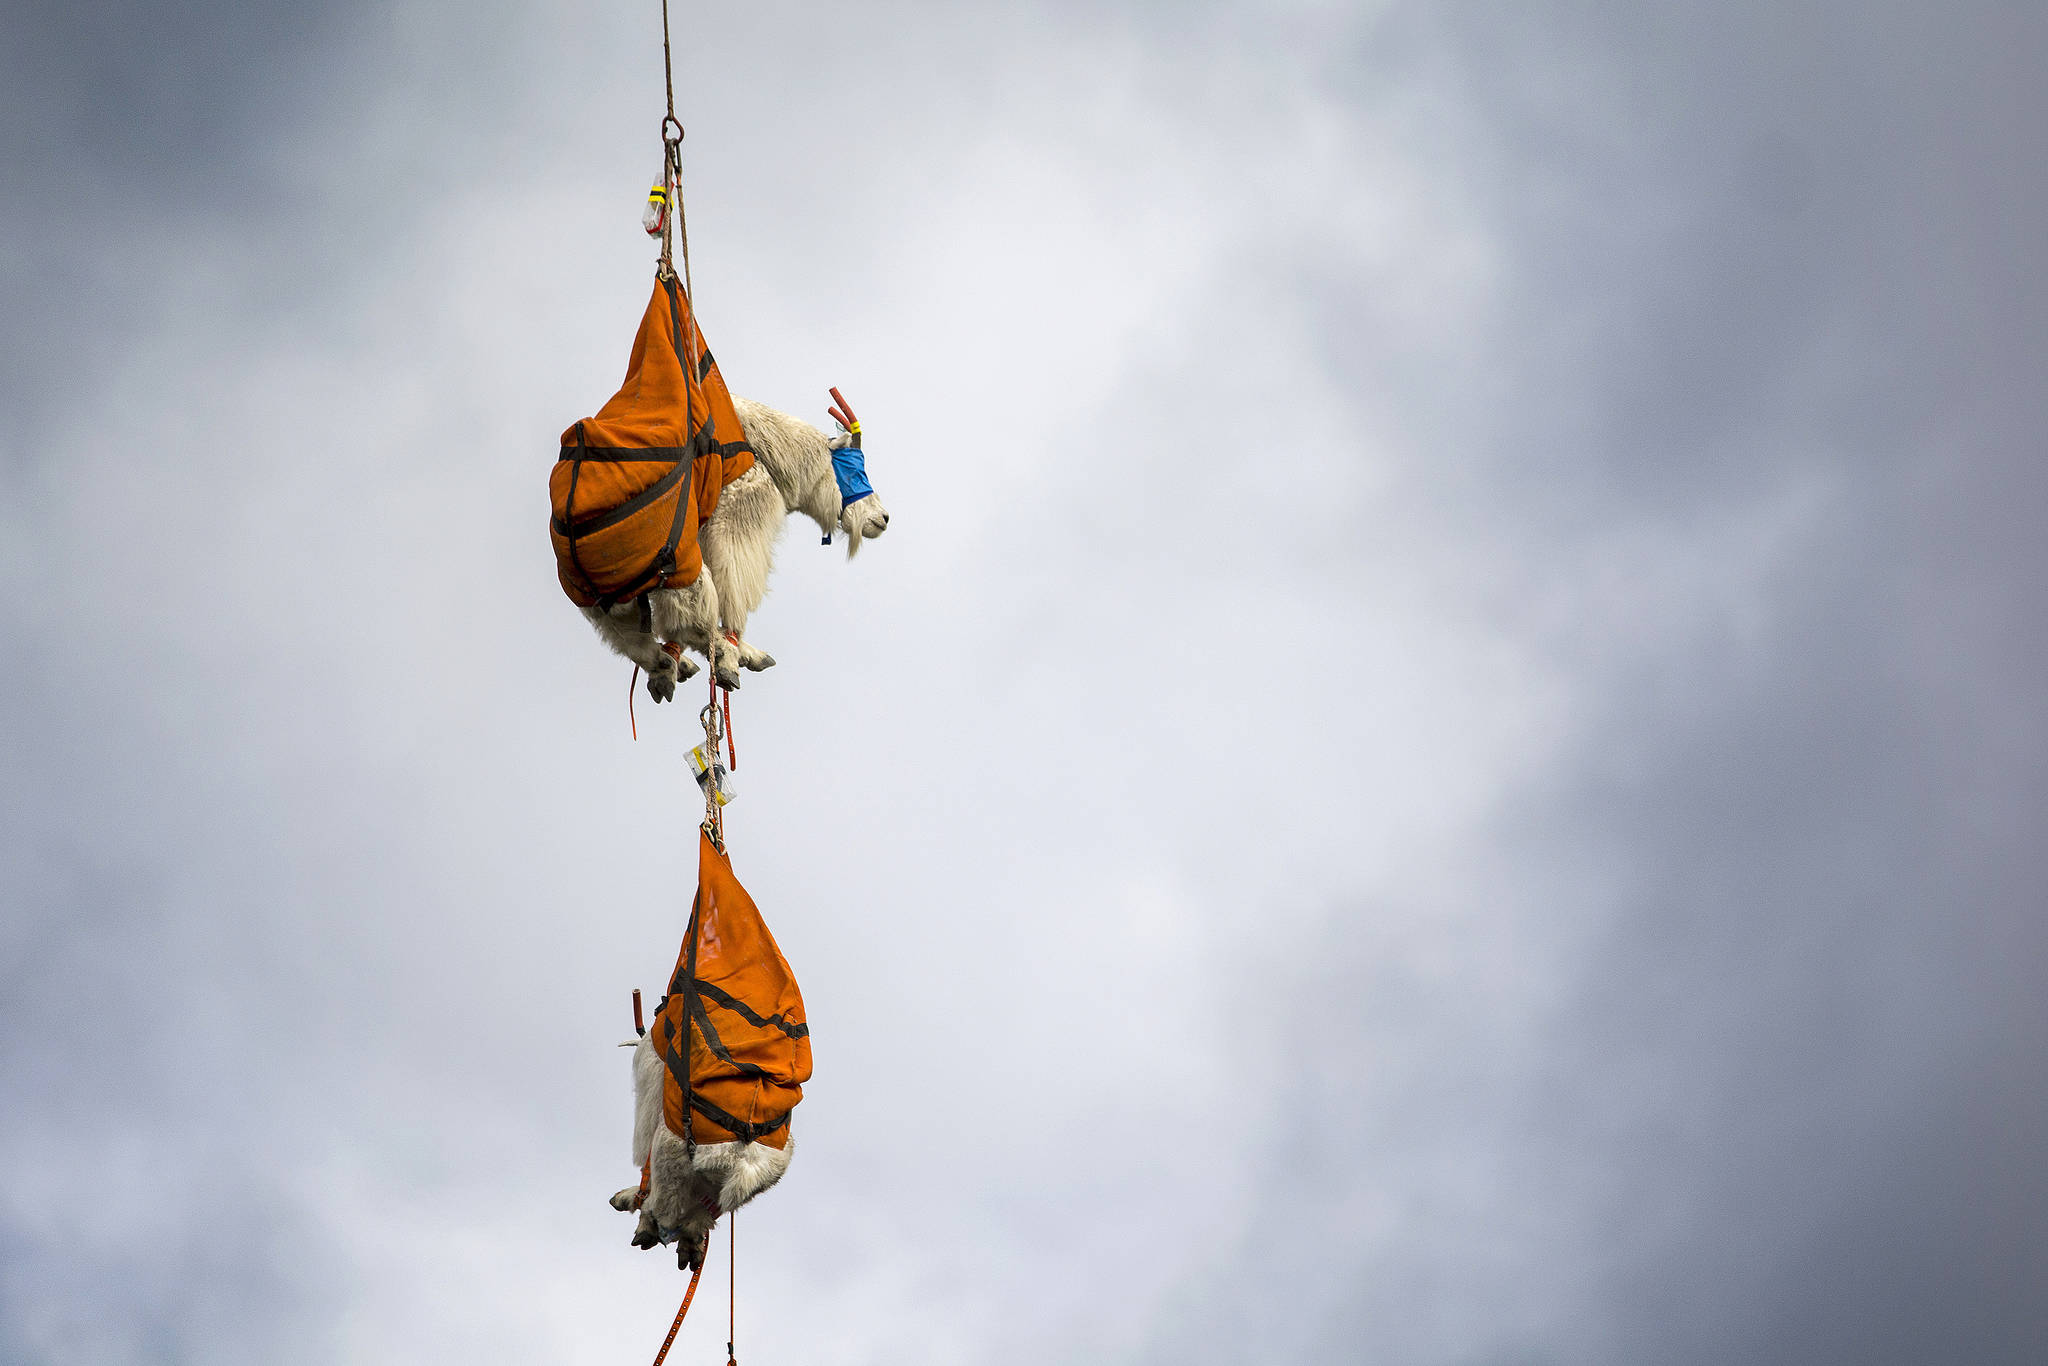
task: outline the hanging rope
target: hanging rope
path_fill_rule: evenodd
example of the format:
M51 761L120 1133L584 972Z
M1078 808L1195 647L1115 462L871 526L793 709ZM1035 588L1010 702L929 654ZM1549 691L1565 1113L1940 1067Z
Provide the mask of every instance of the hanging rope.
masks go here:
M705 1257L700 1255L697 1267L693 1273L676 1316L661 1347L651 1366L661 1366L682 1324L690 1306L702 1274ZM704 1253L708 1254L709 1237L707 1232L703 1249Z
M730 711L730 688L723 691L723 725L729 762L728 769L736 772L736 756Z
M656 277L665 282L674 280L673 250L678 237L682 253L682 288L694 316L695 300L690 268L686 215L682 193L680 148L686 132L676 113L668 0L662 0L664 82L666 107L660 130L663 147L662 183L669 210L661 215L661 248ZM700 716L705 736L704 753L707 767L703 829L714 845L723 851L723 823L716 761L723 741L732 769L737 767L730 726L730 690L726 690L721 710L717 660L718 632L712 631L707 650L708 701ZM708 1229L698 1249L697 1262L672 1325L652 1363L662 1366L685 1319L703 1274L711 1237ZM694 320L685 333L677 316L678 332L683 334L685 393L685 435L689 434L694 405L690 390L698 368L698 340ZM736 1255L736 1217L729 1229L728 1310L728 1366L735 1366ZM683 1095L685 1159L694 1165L695 1146L688 1078ZM693 913L690 928L688 976L694 990L696 968L694 952L700 906ZM629 722L637 741L637 722L632 709L640 670L636 663L629 685ZM651 1179L651 1155L641 1174L640 1196L645 1200ZM680 663L680 649L672 642L663 647ZM637 1030L639 1023L639 995L634 996Z
M668 121L675 122L675 104L673 86L668 9L667 0L662 0L665 82Z
M736 772L737 765L731 721L731 689L723 689L723 723L727 749L729 770ZM725 639L733 644L737 652L739 638L735 632L725 632Z
M728 1341L728 1366L737 1366L734 1350L734 1307L736 1296L736 1210L729 1215L729 1245L728 1268L729 1290Z
M680 148L686 133L676 114L670 32L667 0L662 0L663 47L666 111L660 127L663 146L662 180L669 208L661 217L662 248L657 267L657 278L665 283L676 278L673 263L674 235L680 236L683 261L682 288L693 315L689 329L677 328L684 364L685 400L685 439L692 430L696 401L693 391L700 364L700 341L694 321L695 302L688 247L686 210L682 194ZM707 403L704 421L711 421Z
M676 114L668 8L667 0L663 0L662 7L664 67L666 110L661 127L664 156L663 178L668 191L672 213L664 218L662 228L663 242L658 271L659 277L665 280L673 276L671 222L680 235L683 255L683 285L694 306L694 294L690 276L686 216L681 191L680 148L685 132Z
M719 792L716 761L720 754L722 733L716 672L716 637L714 633L707 655L709 686L708 705L699 712L704 732L703 761L707 765L704 785L705 799L705 815L702 827L716 848L724 850L722 806L718 799Z
M663 218L661 248L659 277L666 279L673 274L671 221L676 201L680 143L684 136L684 130L675 112L668 7L667 0L662 0L663 45L666 100L666 112L661 125L661 135L664 148L663 182L670 195L671 214Z

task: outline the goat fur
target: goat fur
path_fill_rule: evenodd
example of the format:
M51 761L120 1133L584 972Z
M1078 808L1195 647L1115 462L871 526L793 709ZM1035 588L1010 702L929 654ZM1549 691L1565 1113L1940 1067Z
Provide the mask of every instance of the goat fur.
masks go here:
M637 1186L623 1188L610 1198L614 1209L640 1212L632 1245L644 1248L675 1242L684 1261L691 1265L720 1214L735 1210L776 1183L786 1171L795 1146L793 1132L779 1150L760 1143L731 1142L695 1145L694 1162L683 1140L669 1130L663 1119L663 1087L666 1068L649 1035L641 1036L634 1050L635 1109L632 1160L650 1171L644 1202Z
M698 532L705 569L690 586L648 592L652 632L642 632L638 603L582 610L607 645L648 673L647 688L658 703L672 698L676 683L697 673L696 663L662 649L667 641L705 656L721 687L739 687L738 669L763 670L775 664L775 658L745 641L746 623L766 594L775 548L790 514L801 514L816 523L822 534L844 531L849 559L864 541L883 534L890 517L876 494L844 506L833 471L831 453L851 439L844 434L830 436L805 421L736 395L733 402L756 464L721 492L717 507Z

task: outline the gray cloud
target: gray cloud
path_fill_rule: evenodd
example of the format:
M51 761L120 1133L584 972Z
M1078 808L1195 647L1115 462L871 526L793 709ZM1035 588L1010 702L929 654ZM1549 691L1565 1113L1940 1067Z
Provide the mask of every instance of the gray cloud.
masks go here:
M901 526L850 569L793 537L756 635L785 662L739 695L738 863L804 978L820 1058L791 1181L742 1220L741 1349L833 1359L1902 1360L2039 1356L2038 997L2039 505L2042 178L2027 155L2041 24L2023 11L1469 9L1298 7L961 14L910 7L693 16L684 50L696 277L707 328L736 387L808 413L840 382L877 435L874 472ZM623 999L667 969L688 876L673 708L625 740L617 674L556 596L534 511L549 438L613 384L649 265L631 222L652 161L647 25L628 15L353 12L319 24L215 7L99 51L85 33L36 27L7 74L43 132L7 165L7 339L5 744L0 1353L32 1361L615 1359L658 1337L677 1287L600 1202L624 1178ZM112 331L90 309L99 245L83 226L134 187L153 222L150 300Z
M1507 26L1411 13L1380 41L1465 94L1484 211L1511 256L1486 417L1454 416L1451 449L1484 462L1475 501L1533 581L1504 602L1536 618L1587 691L1579 740L1505 809L1486 848L1509 869L1478 926L1516 945L1585 947L1540 1006L1504 1021L1481 973L1400 973L1356 923L1388 908L1354 901L1325 936L1333 967L1302 980L1300 1001L1342 1001L1288 1097L1305 1153L1266 1193L1188 1330L1163 1330L1161 1357L1236 1356L1270 1341L1396 1360L2032 1360L2043 1346L2029 1269L2039 1264L2041 1103L2038 898L2040 551L2019 508L2040 506L2040 475L2025 457L2042 425L2040 287L2024 248L2048 214L2048 187L2011 132L2043 111L2019 69L2042 51L2039 20L2016 10L1959 16L1898 8L1849 20L1810 8L1689 15L1541 9ZM1650 588L1645 617L1614 619L1586 568L1623 528L1680 540L1736 508L1804 488L1822 507L1761 577L1676 623ZM1387 1076L1387 1048L1430 1059Z

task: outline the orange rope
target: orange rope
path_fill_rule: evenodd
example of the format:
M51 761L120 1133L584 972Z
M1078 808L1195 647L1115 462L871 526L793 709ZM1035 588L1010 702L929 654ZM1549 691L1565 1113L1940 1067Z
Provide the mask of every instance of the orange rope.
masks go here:
M731 723L730 700L730 689L724 689L723 694L723 709L724 725L729 761L729 770L736 772L736 751Z
M674 1321L659 1351L654 1359L653 1366L661 1366L683 1322L693 1298L702 1274L705 1257L700 1256L697 1267L693 1273ZM708 1235L702 1251L708 1253Z
M730 702L730 689L723 689L723 720L729 760L728 767L730 771L736 772L737 764L731 723ZM733 644L737 650L739 638L735 632L725 632L725 639Z

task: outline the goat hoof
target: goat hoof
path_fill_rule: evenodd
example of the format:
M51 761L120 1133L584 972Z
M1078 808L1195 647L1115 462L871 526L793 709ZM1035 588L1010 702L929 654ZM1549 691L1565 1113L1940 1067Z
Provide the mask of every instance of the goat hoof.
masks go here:
M656 703L665 703L673 698L677 682L673 675L649 672L646 683L647 691Z
M758 653L756 658L745 663L745 667L753 671L762 671L776 665L774 656L763 653Z
M735 672L722 668L717 670L715 676L720 687L729 690L735 690L741 686L739 677Z
M615 1193L609 1200L611 1207L622 1212L631 1212L639 1205L639 1187L626 1187Z

